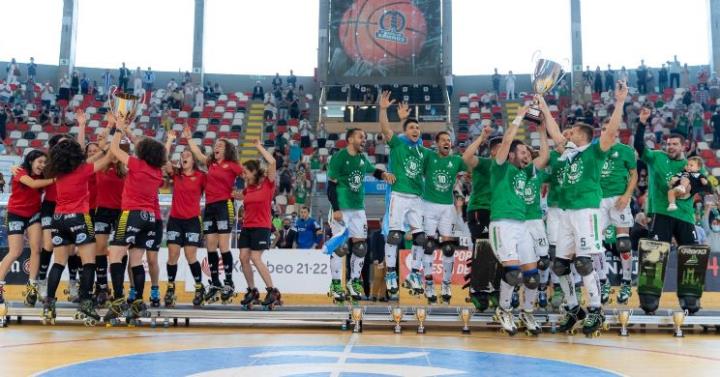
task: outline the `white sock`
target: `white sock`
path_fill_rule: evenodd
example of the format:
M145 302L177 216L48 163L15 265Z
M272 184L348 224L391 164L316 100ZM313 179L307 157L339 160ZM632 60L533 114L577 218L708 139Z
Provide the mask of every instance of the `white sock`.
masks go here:
M541 285L546 286L549 284L550 276L550 268L548 268L544 270L539 270L540 278Z
M589 307L597 308L601 308L600 284L597 272L593 271L592 273L583 277L583 283L588 292L589 298Z
M550 274L551 282L552 282L554 286L554 284L559 284L560 282L558 277L555 273L551 271Z
M412 269L419 270L422 268L423 263L424 251L424 247L422 246L413 245L412 248L412 253L413 257L412 262Z
M533 311L535 307L535 304L537 300L538 293L538 289L529 289L528 287L524 287L523 309L526 311Z
M605 254L603 253L599 253L597 254L593 254L592 257L593 267L594 269L597 273L599 279L602 280L606 280L607 278L605 271L604 265L606 264L605 258Z
M454 256L450 257L444 256L443 254L442 258L443 270L443 282L450 282L452 279L454 264Z
M500 300L499 305L502 309L507 310L511 310L511 304L512 296L514 289L514 287L510 285L501 279L500 286Z
M398 249L397 245L391 245L386 243L385 246L385 256L386 264L388 268L396 268L397 264L397 249Z
M432 255L423 254L422 258L423 270L425 276L432 276L433 272L433 267L434 255L430 254Z
M580 285L582 282L582 277L577 271L575 267L574 263L571 262L571 269L573 281L575 285Z
M569 308L571 309L578 306L578 301L575 293L575 289L574 284L570 280L572 275L568 274L569 275L559 276L559 282L563 292L565 300Z
M351 279L359 279L363 268L364 262L364 257L360 257L356 256L353 254L351 257Z
M337 254L332 254L330 257L331 279L336 280L341 280L342 278L343 258L336 255Z
M620 257L622 270L622 280L629 282L632 280L632 253L629 251L625 253L621 253Z

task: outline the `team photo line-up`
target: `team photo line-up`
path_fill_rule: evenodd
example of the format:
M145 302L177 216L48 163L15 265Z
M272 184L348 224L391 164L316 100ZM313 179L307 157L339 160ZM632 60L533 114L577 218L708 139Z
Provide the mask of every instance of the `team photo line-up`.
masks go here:
M651 220L648 237L639 241L640 267L637 290L641 309L652 315L658 308L672 238L678 244L678 258L693 257L700 280L677 282L680 307L691 315L699 311L709 248L698 244L694 224L693 197L711 188L700 158L685 158L683 135L669 134L664 152L644 146L644 136L652 110L642 107L632 147L617 141L628 91L625 81L616 82L614 110L598 130L581 122L561 131L542 96L536 95L532 103L523 107L501 135L493 135L489 126L461 154L453 153L450 133L436 133L434 150L423 147L420 122L411 116L411 108L384 91L378 100L380 130L390 149L387 171L372 163L365 154L366 133L358 128L345 131L347 146L333 154L328 166L328 198L332 211L329 221L332 235L321 248L330 257L330 295L335 302L356 301L364 295L361 274L368 249L363 179L368 173L388 184L383 221L386 298L397 301L400 286L434 304L438 299L432 274L436 251L440 249L442 269L441 300L449 304L455 251L461 247L454 228L465 227L472 237L472 254L467 285L469 299L480 312L494 307L494 319L512 335L521 327L536 335L542 331L532 312L538 307L546 307L549 301L561 309L560 331L596 334L604 327L603 305L612 299L604 248L619 253L623 278L616 301L626 305L632 294L632 246L629 233L635 222L629 205L638 180L636 164L638 158L649 167L647 212ZM26 245L31 249L29 280L24 295L28 307L42 300L44 321L55 322L57 289L66 265L77 283L78 318L92 324L102 320L97 308L108 307L103 321L112 325L124 316L129 323L147 314L144 293L146 274L142 259L146 256L152 283L151 301L159 304L159 252L164 233L168 248L166 306L174 306L177 265L182 249L195 282L194 306L230 301L235 294L230 240L235 221L234 201L241 201L244 209L238 241L240 266L248 287L241 304L247 308L259 303L270 309L283 302L261 255L271 244L271 208L276 186L276 161L257 139L254 144L263 159L239 162L237 148L227 139L218 139L207 156L192 140L192 130L186 125L181 136L169 131L164 145L153 138L135 138L130 117L107 112L108 125L96 142L85 143L85 113L77 110L78 135L54 135L48 142L48 152L33 150L26 154L20 166L14 167L7 217L10 250L0 264L0 307L7 308L3 294L5 276ZM170 216L163 225L157 196L165 175L174 181ZM540 147L537 151L516 138L519 128L535 122L540 134ZM411 272L399 282L398 247L407 240L411 242ZM472 175L472 192L466 204L454 191L457 176L465 171ZM205 242L211 279L205 287L196 251ZM394 133L387 116L389 108L396 106L403 132ZM169 161L177 137L184 138L189 147L181 152L179 161ZM258 272L267 290L264 299L255 285L253 269ZM343 282L344 256L349 256L348 280ZM131 286L127 296L123 290L126 272ZM243 191L234 189L237 177L244 181ZM547 211L543 210L543 189L547 189ZM586 306L579 287L586 289L589 298ZM220 261L224 270L224 281L220 281ZM202 212L200 204L204 194L206 206ZM463 222L462 204L468 208Z

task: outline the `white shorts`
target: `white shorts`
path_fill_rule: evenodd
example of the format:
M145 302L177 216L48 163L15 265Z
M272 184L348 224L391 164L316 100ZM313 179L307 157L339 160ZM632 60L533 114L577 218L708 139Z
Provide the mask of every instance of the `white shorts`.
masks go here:
M454 229L453 228L456 218L454 205L450 204L439 204L423 201L423 217L424 231L428 237L435 237L438 232L440 236L447 237L452 237Z
M518 260L522 264L536 263L539 259L535 254L532 238L526 226L525 222L514 220L499 220L490 222L490 241L493 251L500 262L505 262L513 260Z
M366 214L365 210L341 210L342 215L344 224L348 229L350 238L356 238L367 239L367 221Z
M593 209L564 210L561 219L556 247L556 256L566 259L573 259L573 256L588 256L602 252L602 232L600 226L600 209Z
M546 223L547 235L548 241L550 245L557 245L558 237L558 233L560 225L561 218L563 215L563 210L559 208L555 207L549 207L547 210Z
M623 228L632 228L634 221L629 204L622 210L618 210L615 208L615 204L619 196L606 198L601 200L600 206L601 218L601 225L600 229L603 230L609 226L612 225Z
M422 202L421 198L415 195L392 192L391 194L388 217L389 215L389 230L402 231L406 231L406 226L408 226L412 229L417 229L418 231L422 231Z
M526 226L530 234L533 241L534 250L537 257L541 257L548 256L548 252L549 248L545 225L544 221L541 219L537 219L535 220L529 220L525 221Z

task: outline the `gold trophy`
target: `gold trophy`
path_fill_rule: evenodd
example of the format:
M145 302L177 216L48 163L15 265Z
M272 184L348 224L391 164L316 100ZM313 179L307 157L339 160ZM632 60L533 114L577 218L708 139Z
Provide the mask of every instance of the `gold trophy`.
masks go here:
M627 326L631 317L632 313L631 311L627 310L622 310L617 314L617 318L620 325L621 326L619 335L624 337L628 336L628 331Z
M118 92L118 87L113 87L108 95L110 111L112 112L117 119L125 119L127 124L130 124L135 118L139 107L145 100L145 94L141 97L136 96L128 93Z
M402 308L398 307L396 307L392 309L392 319L396 324L394 328L394 333L396 334L400 334L402 330L400 324L401 321L403 316L403 312Z
M362 323L363 313L362 308L352 308L351 315L354 324L353 333L358 333L362 332Z
M463 323L462 332L464 334L470 334L469 319L470 321L471 315L470 309L466 308L461 308L459 316Z
M536 51L533 55L532 60L535 66L532 76L532 87L535 93L543 96L550 91L561 81L565 74L565 70L561 64L547 59L539 58L540 52ZM540 125L543 121L543 115L536 100L529 107L524 119Z
M686 313L682 311L678 311L680 312L674 312L672 316L672 319L675 327L674 330L674 336L677 337L684 337L683 332L681 328L685 320Z
M417 308L415 313L418 324L417 333L420 334L424 334L425 332L424 322L427 316L427 313L425 308Z

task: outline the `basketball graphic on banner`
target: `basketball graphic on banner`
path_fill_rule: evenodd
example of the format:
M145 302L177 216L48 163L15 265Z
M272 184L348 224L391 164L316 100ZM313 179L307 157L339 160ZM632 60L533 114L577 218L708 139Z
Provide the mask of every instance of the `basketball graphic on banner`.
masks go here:
M427 35L427 27L425 17L422 12L408 0L395 1L373 0L356 0L345 12L338 28L338 37L347 56L354 60L389 66L405 63L419 54L425 43Z

